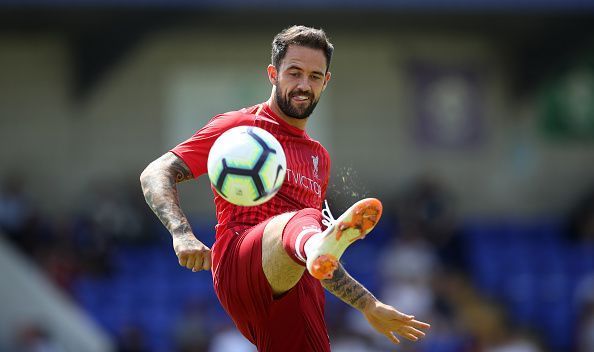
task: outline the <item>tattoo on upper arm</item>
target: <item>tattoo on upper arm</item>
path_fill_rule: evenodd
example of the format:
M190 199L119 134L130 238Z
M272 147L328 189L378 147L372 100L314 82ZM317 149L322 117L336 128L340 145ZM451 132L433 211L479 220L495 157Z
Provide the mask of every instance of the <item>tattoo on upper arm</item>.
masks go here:
M147 203L164 225L173 235L178 234L183 234L191 232L189 223L180 206L176 184L193 178L193 174L185 163L178 157L172 153L167 153L152 163L143 173L141 180L142 189Z
M376 298L364 287L346 272L342 265L340 265L335 271L331 279L323 280L321 282L324 287L330 292L348 304L357 309L362 310L366 308L368 304L376 300Z
M170 152L167 156L175 158L171 162L170 166L170 170L174 173L175 177L175 182L178 183L188 180L192 179L193 175L191 171L184 161Z

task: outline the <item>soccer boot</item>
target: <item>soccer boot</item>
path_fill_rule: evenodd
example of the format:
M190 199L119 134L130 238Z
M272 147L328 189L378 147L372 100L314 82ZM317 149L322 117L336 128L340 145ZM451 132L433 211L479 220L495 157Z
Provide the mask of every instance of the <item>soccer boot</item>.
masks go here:
M322 212L324 219L322 223L328 227L318 236L314 236L308 241L306 250L307 254L306 266L310 274L319 280L332 278L333 272L337 269L340 258L348 246L357 240L365 237L374 227L380 219L382 212L382 204L378 199L372 198L368 198L359 201L354 204L337 219L334 219L329 209L327 202L325 202L325 207Z

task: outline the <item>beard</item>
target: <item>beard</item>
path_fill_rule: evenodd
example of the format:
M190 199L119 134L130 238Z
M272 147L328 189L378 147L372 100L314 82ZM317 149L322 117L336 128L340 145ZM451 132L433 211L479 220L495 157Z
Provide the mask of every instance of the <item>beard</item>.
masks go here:
M300 119L306 119L311 115L315 108L319 100L314 100L314 95L311 93L300 91L294 91L288 94L288 96L286 99L281 93L277 86L275 90L276 99L280 109L286 115L293 118ZM299 107L292 105L291 98L299 95L303 95L309 97L309 105L303 107Z

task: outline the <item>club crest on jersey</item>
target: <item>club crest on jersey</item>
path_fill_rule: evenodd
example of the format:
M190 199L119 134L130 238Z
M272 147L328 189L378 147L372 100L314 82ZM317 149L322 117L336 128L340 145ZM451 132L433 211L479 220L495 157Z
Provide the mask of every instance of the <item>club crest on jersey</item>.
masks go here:
M312 156L313 170L314 178L319 179L318 172L318 168L319 158L316 154L316 156Z

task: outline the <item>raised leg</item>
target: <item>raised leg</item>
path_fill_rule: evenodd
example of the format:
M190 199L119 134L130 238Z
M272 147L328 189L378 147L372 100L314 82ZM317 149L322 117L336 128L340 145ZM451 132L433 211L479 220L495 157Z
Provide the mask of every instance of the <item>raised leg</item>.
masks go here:
M295 214L295 212L287 213L277 216L270 220L264 230L262 244L262 265L264 273L270 285L275 296L279 296L294 287L301 277L305 269L305 267L296 263L287 253L283 246L282 237L283 230L289 221Z
M262 268L275 296L285 293L297 284L306 268L311 275L321 280L331 278L339 263L340 258L347 247L357 240L363 238L370 232L380 219L383 207L378 199L368 198L358 201L336 220L329 213L323 215L319 210L310 208L303 209L297 212L282 214L271 219L265 227L262 240ZM322 232L321 228L322 222L328 227Z

